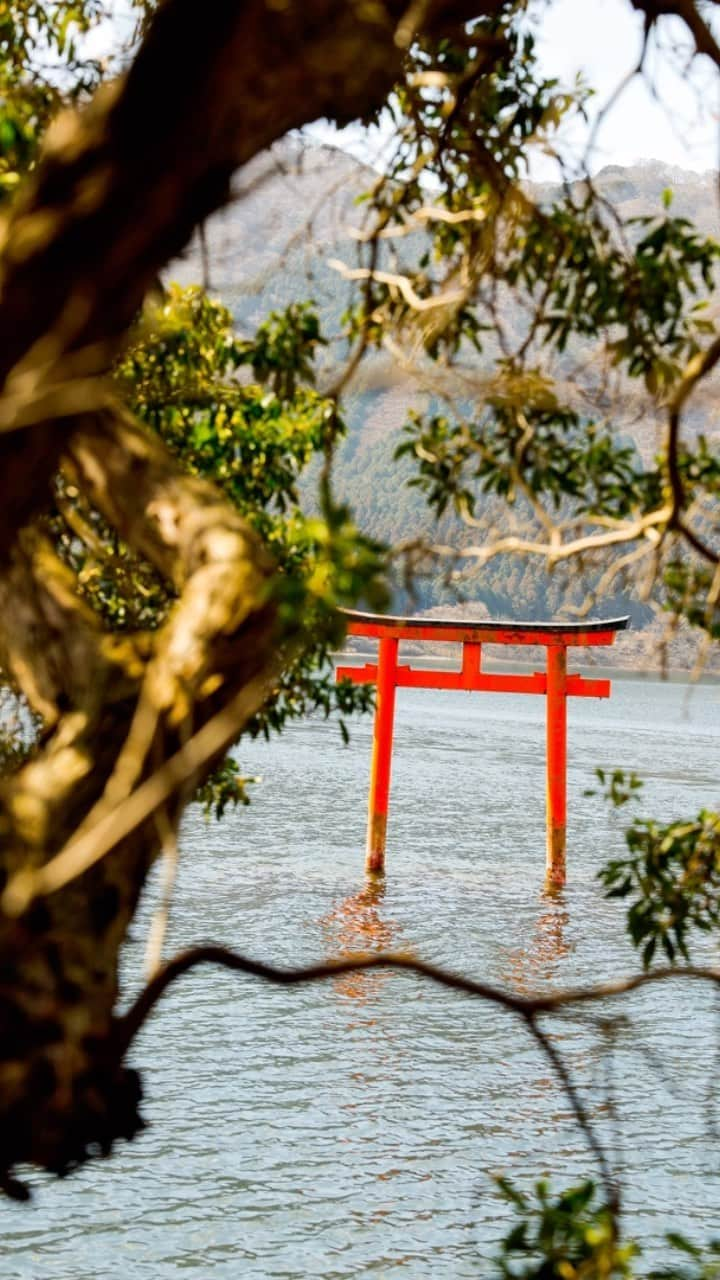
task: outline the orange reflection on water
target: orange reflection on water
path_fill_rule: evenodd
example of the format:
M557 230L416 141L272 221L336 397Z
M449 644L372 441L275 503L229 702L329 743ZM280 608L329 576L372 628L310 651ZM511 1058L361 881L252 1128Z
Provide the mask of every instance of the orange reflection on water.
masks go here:
M506 976L508 983L519 993L525 995L535 992L539 983L551 982L560 961L570 954L572 948L565 936L565 929L570 919L563 894L557 889L543 891L541 898L541 910L536 920L532 934L526 945L510 952L508 956Z
M385 878L374 876L368 878L362 890L345 898L319 921L327 938L330 955L345 956L362 952L391 950L395 944L399 931L396 922L384 918L381 909L385 893ZM388 973L377 970L344 975L334 979L336 990L346 997L364 1001L387 980Z
M570 921L564 892L556 887L544 889L540 896L538 913L526 944L509 951L503 977L508 986L521 996L532 996L545 986L552 985L561 962L573 951L573 945L566 937L566 929ZM534 1078L530 1077L525 1084L523 1099L518 1099L517 1120L528 1120L535 1115L535 1100L540 1097L546 1099L546 1117L549 1123L557 1124L567 1115L567 1099L553 1073L546 1070L546 1063ZM551 1038L561 1049L569 1033L561 1024L552 1026ZM584 1065L584 1058L575 1058L573 1066L576 1070Z

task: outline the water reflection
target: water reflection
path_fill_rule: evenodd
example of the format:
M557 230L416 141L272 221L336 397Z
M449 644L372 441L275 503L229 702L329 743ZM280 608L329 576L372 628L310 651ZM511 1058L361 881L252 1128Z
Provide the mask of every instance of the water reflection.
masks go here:
M483 1280L511 1223L482 1170L503 1171L525 1190L542 1171L556 1188L578 1183L596 1171L559 1085L535 1045L508 1013L391 972L366 975L340 995L327 984L297 992L246 982L240 998L234 976L196 973L162 1003L136 1052L144 1073L150 1126L136 1146L120 1144L111 1161L39 1190L31 1227L26 1206L3 1204L2 1276L20 1280L179 1280L179 1276L253 1280L400 1276L413 1280ZM711 766L720 737L717 704L697 699L700 732L690 733L680 715L681 686L617 682L611 701L573 700L573 836L568 898L539 896L542 876L542 700L501 695L477 699L405 689L400 712L391 873L386 883L363 884L359 823L348 823L347 809L367 793L367 737L356 736L346 753L321 749L324 725L296 724L246 764L273 781L251 807L215 826L194 811L187 820L183 857L168 947L180 949L202 934L241 941L246 952L288 963L360 948L399 948L509 987L558 989L626 975L633 964L621 911L604 898L597 881L598 813L582 791L594 763L648 770L646 807L663 821L696 811L712 797ZM594 1124L613 1150L598 1016L625 1013L633 1021L614 1049L616 1092L624 1136L624 1204L645 1249L647 1268L667 1266L666 1228L700 1241L713 1234L720 1191L717 1141L709 1140L703 1114L718 1033L712 991L659 983L624 1003L544 1021L573 1071ZM483 795L468 801L468 734L483 738ZM603 850L609 858L625 852L622 830L610 827ZM142 938L158 901L149 893L134 931ZM503 820L490 843L487 832L493 797ZM427 796L442 775L442 802L430 813ZM702 946L702 963L716 963L715 953ZM133 982L142 961L131 947Z
M386 891L385 877L371 876L360 891L345 898L320 920L330 956L346 956L357 952L386 951L395 948L401 931L397 922L383 916L382 906ZM334 980L336 989L342 995L364 1003L378 992L389 976L389 972L370 971L344 975Z
M540 909L527 945L510 951L507 957L507 965L504 977L511 987L521 994L529 994L536 990L538 983L550 982L554 977L559 965L572 951L572 944L566 940L565 931L570 919L564 892L553 886L552 890L545 887L540 896Z

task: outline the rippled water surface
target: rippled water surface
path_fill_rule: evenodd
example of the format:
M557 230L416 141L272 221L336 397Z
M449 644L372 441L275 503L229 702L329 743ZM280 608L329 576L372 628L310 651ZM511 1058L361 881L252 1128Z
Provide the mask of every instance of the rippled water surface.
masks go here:
M594 1167L548 1065L509 1014L398 973L373 973L288 992L218 970L195 971L172 990L133 1053L145 1079L147 1131L104 1165L93 1165L60 1185L38 1177L32 1207L2 1205L0 1277L39 1280L163 1280L193 1274L199 1277L468 1277L494 1273L490 1260L507 1220L487 1173L501 1171L521 1183L543 1172L565 1185ZM570 707L569 887L555 899L544 896L544 712L541 698L411 691L399 693L387 880L375 889L363 880L363 853L370 722L357 725L346 749L334 728L316 721L294 726L279 743L249 745L242 765L263 778L251 808L210 826L196 810L186 822L168 949L211 938L287 965L361 948L412 948L421 956L520 991L599 979L632 967L619 908L603 901L594 879L597 868L623 841L598 801L583 796L596 764L637 767L647 779L646 812L671 817L717 802L720 690L618 680L610 703L576 700ZM716 1056L718 1006L707 990L677 987L642 991L622 1007L633 1019L613 1052L619 1116L609 1114L598 1011L558 1023L557 1034L599 1127L618 1146L629 1208L650 1247L669 1226L706 1239L720 1223L719 1154L707 1097ZM127 954L127 994L138 986L152 892Z

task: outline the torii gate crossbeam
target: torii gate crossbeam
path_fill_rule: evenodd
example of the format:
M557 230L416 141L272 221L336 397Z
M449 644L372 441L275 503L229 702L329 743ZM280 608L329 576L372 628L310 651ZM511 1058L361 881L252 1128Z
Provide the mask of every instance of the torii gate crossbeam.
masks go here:
M566 877L567 776L567 725L566 702L568 696L608 698L612 689L609 679L591 679L567 672L567 648L613 645L618 631L627 628L628 618L576 623L520 623L388 617L347 611L348 634L378 639L377 663L337 667L336 678L377 685L369 802L366 870L381 874L384 869L394 721L395 689L405 687L538 694L546 696L547 876L550 883L562 886ZM482 643L509 645L540 645L546 647L546 671L527 674L501 674L484 672L481 665ZM462 661L460 669L415 669L398 661L400 640L461 643Z

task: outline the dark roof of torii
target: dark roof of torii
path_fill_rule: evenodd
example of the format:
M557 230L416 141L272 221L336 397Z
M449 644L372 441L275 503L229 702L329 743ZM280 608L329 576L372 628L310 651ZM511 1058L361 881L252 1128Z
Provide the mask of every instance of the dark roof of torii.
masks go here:
M577 621L537 621L527 622L511 620L469 619L453 617L403 617L366 613L353 610L341 610L350 623L393 629L449 630L510 632L577 635L600 632L627 630L630 620L628 616L610 619L597 619Z

